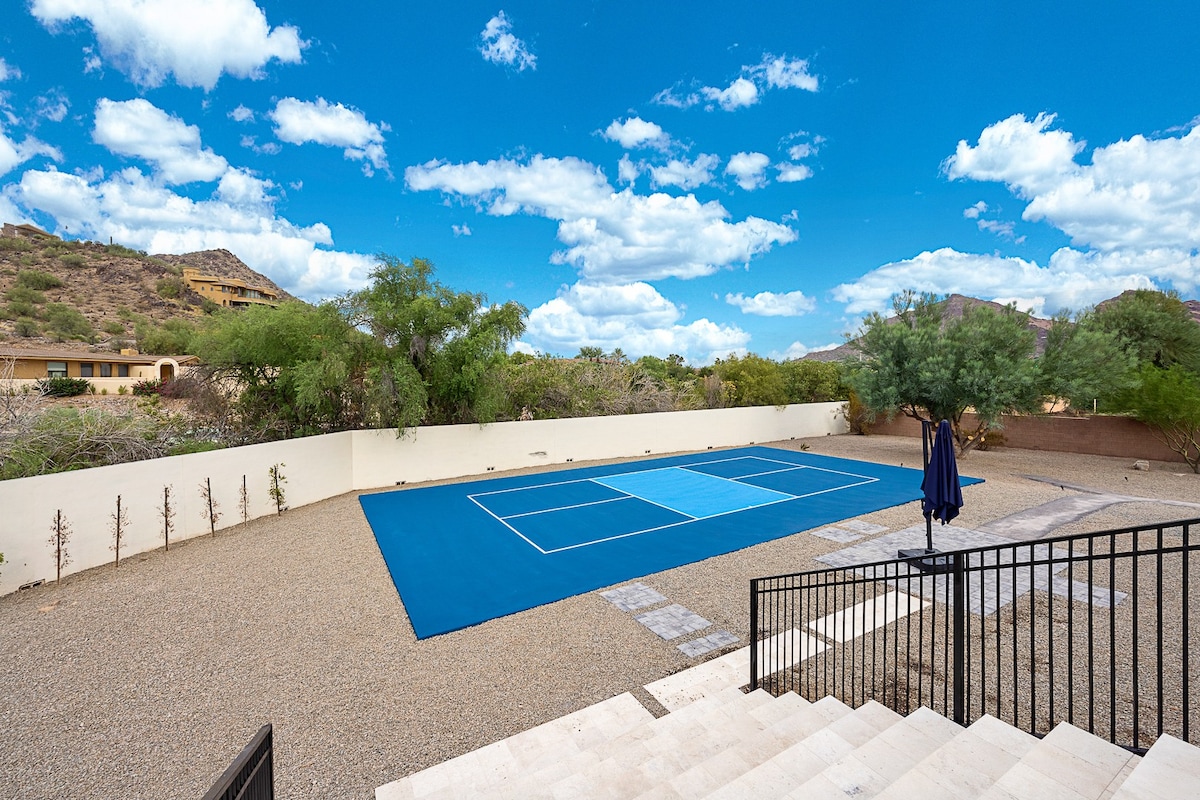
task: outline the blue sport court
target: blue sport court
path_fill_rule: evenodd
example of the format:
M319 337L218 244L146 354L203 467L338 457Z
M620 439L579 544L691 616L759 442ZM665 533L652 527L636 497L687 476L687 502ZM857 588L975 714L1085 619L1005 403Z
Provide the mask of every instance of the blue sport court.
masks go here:
M920 498L921 471L765 447L748 447L597 467L361 495L360 502L418 638L430 637L589 591ZM964 476L963 485L980 482Z

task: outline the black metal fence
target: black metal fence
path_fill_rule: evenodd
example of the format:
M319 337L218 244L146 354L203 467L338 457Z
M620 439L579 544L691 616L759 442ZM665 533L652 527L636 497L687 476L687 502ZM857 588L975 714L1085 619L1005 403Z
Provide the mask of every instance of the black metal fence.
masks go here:
M832 694L855 708L871 698L903 714L923 704L966 726L987 713L1035 735L1044 735L1063 719L1125 748L1142 752L1163 732L1197 743L1191 716L1200 706L1200 688L1190 674L1190 643L1195 635L1200 599L1190 591L1199 577L1200 519L947 552L948 573L923 573L902 559L752 580L751 590L751 685L778 694L792 690L811 700Z
M204 796L202 800L274 800L273 762L273 743L272 726L268 723L262 727Z

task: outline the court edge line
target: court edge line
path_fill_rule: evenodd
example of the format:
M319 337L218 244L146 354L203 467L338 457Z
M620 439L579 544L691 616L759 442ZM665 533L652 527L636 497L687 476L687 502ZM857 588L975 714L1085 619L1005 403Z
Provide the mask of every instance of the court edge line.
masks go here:
M496 515L480 503L472 496L468 495L468 498L486 513L498 522L503 525L544 555L549 553L504 520Z

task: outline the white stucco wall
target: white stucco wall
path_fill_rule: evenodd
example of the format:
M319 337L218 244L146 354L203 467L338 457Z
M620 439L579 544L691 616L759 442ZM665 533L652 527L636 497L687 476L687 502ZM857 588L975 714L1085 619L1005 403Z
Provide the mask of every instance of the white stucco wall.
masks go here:
M73 530L68 545L71 560L63 575L113 563L112 519L118 494L129 516L123 537L121 558L163 547L162 489L169 485L176 514L172 542L210 533L198 487L208 478L221 515L218 529L238 524L241 480L246 475L251 519L276 513L268 492L268 471L273 464L284 464L286 501L291 509L351 491L448 478L541 465L694 450L844 433L848 430L838 402L777 407L743 408L604 417L418 428L398 438L395 431L361 431L341 433L0 482L0 549L6 560L0 567L0 594L7 594L32 581L55 579L55 560L50 541L55 512L60 509Z

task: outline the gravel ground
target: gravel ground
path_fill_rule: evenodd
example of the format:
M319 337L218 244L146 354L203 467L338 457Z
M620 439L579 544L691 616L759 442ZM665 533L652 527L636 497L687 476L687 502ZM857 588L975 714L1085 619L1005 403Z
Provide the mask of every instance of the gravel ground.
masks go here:
M417 642L354 493L183 543L31 590L0 598L0 798L199 798L263 722L275 724L276 790L284 798L370 798L376 786L695 664L593 592L428 640ZM987 480L964 490L966 504L958 523L967 528L1061 497L1066 490L1022 477L1031 473L1138 497L1200 501L1200 478L1174 464L1154 464L1151 472L1132 471L1132 460L1003 449L971 454L960 462L960 472ZM745 640L748 635L748 583L752 577L821 567L812 559L841 545L801 534L645 577L643 582ZM775 446L905 466L920 464L920 441L906 438L843 436L781 442ZM1180 507L1140 501L1112 507L1062 529L1070 532L1197 516ZM921 521L918 503L861 516L894 530Z

